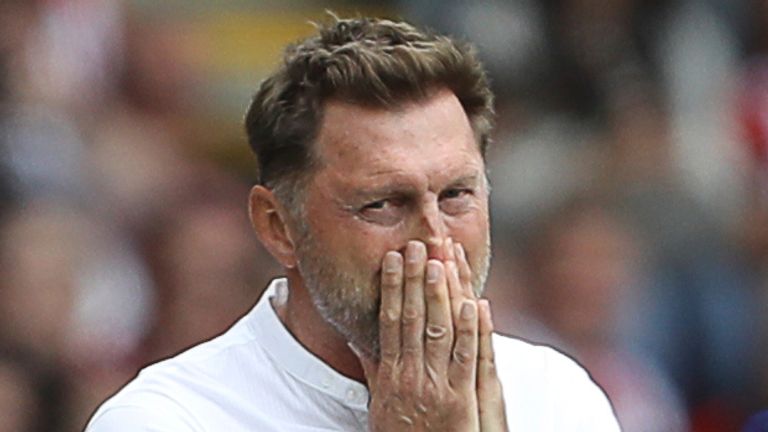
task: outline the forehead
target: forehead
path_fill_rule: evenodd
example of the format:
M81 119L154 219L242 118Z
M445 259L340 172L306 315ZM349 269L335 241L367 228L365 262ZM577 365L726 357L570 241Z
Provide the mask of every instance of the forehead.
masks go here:
M343 176L371 176L393 172L424 174L455 171L482 170L483 164L477 143L469 121L458 99L449 90L437 93L426 100L408 103L396 109L373 108L332 100L326 104L323 119L316 143L316 149L320 162L320 171L331 171Z

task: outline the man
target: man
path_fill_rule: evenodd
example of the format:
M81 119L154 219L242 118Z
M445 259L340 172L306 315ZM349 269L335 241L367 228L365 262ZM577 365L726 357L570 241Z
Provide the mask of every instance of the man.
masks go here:
M275 280L252 311L220 337L147 369L97 411L87 431L301 431L305 430L440 431L561 430L618 431L609 401L581 367L553 350L494 335L488 302L479 299L489 266L488 188L484 160L492 120L492 99L484 72L470 49L446 37L420 31L407 24L381 20L338 20L287 51L283 65L261 85L245 119L249 140L258 160L259 182L250 195L250 214L257 237L284 268L287 278Z

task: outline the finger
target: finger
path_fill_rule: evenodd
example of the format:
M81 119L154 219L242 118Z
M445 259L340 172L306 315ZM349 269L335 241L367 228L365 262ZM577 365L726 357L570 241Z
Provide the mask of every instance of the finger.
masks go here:
M455 323L456 327L455 334L455 342L449 366L449 381L452 388L465 390L470 389L474 391L476 387L476 369L478 337L477 330L478 323L477 316L477 306L475 301L471 300L464 300L461 305L459 320Z
M398 362L401 350L401 321L403 294L403 258L401 254L391 250L385 256L382 262L381 289L381 299L379 319L380 362L386 372L381 379L391 379L394 365Z
M423 369L423 356L425 313L424 288L424 274L426 262L426 248L423 242L411 241L406 248L405 279L403 294L402 317L401 316L402 327L401 331L402 343L401 361L403 366L401 383L407 387L412 385L420 388L420 380Z
M445 257L445 261L455 261L456 258L455 253L455 245L452 238L448 237L443 244L444 248L443 256Z
M448 237L443 244L444 248L443 255L446 266L449 264L453 265L453 270L457 272L456 264L455 245L453 239Z
M372 394L376 393L378 377L378 365L373 359L363 353L362 350L357 347L352 343L348 343L350 350L356 355L360 362L368 385L369 393Z
M488 383L490 378L496 379L496 375L494 359L494 354L492 346L492 340L493 324L491 318L490 306L486 299L478 300L479 317L478 366L478 389L485 389L484 385Z
M439 260L429 260L427 264L427 272L425 292L427 317L425 332L425 366L429 377L434 382L444 379L450 359L453 337L453 324L445 274L445 267Z
M472 273L469 265L467 256L462 244L456 242L454 246L456 257L456 261L460 280L466 296L470 298L476 299L476 295L474 291L474 287L472 285Z
M506 431L506 421L502 389L497 374L492 343L493 326L490 307L487 299L479 299L478 303L479 317L479 335L477 377L477 392L481 430L486 431Z
M458 322L461 304L464 299L468 298L465 292L465 289L461 283L456 262L455 245L450 237L446 242L447 247L445 267L447 280L451 302L451 309L454 320Z

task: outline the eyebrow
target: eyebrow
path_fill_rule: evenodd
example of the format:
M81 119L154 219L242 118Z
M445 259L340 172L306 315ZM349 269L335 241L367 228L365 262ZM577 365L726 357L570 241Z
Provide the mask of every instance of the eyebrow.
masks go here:
M350 195L353 199L362 200L380 198L395 195L408 196L413 196L417 195L419 191L411 182L400 180L395 180L381 186L375 186L354 191ZM470 186L479 187L481 183L480 180L482 174L474 173L456 178L446 183L443 189L458 186Z
M462 185L474 185L478 186L483 182L479 180L483 177L481 176L483 175L475 173L476 174L466 175L452 181L448 184L449 186Z
M414 195L418 194L418 188L414 187L412 183L403 181L396 181L380 186L376 186L359 190L353 191L351 195L353 198L361 200L378 198L395 195Z

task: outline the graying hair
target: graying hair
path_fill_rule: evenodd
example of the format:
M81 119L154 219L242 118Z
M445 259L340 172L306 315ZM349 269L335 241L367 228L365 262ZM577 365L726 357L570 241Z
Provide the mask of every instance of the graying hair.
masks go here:
M304 184L319 163L312 146L322 122L324 103L331 98L370 107L394 108L406 103L425 99L440 89L449 89L456 95L469 119L484 158L493 122L493 99L485 72L471 45L428 31L422 31L407 23L367 18L341 19L334 17L331 23L318 26L317 34L287 48L282 63L272 75L262 82L246 114L245 123L249 143L257 159L257 182L271 189L294 216L300 215Z

